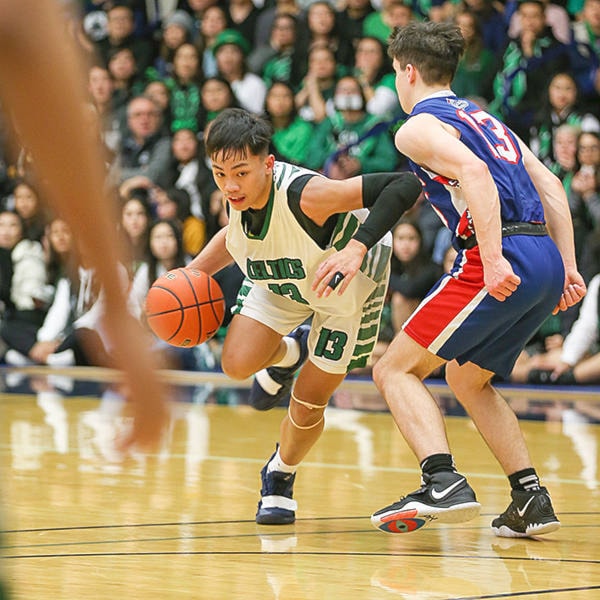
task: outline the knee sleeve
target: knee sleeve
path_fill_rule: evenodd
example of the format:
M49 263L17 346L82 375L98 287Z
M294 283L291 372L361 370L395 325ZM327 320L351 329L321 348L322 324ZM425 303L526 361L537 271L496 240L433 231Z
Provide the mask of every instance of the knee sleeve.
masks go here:
M324 410L327 405L319 405L300 400L292 392L288 412L288 417L293 426L301 430L309 430L318 426L324 419ZM309 425L301 425L297 423L292 414L292 407L294 403L296 403L312 411L322 411L320 418L315 422Z

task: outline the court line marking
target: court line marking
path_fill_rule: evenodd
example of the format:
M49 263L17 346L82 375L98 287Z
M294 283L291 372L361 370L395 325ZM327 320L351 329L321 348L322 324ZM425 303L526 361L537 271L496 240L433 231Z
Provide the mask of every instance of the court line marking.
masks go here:
M133 528L157 527L202 526L237 524L256 524L254 519L234 520L179 521L175 522L142 523L87 525L55 527L48 527L17 529L6 529L0 530L1 534L42 533L46 532L75 531ZM301 517L296 519L296 523L308 523L318 521L368 520L370 519L370 515L354 516L330 517ZM576 511L566 512L560 511L560 516L598 516L598 511L590 511L580 512ZM596 524L591 523L580 525L561 523L561 529L580 528L592 528L600 526L600 523ZM497 516L496 512L480 513L479 517L490 517ZM463 527L458 529L479 529L483 527Z
M12 550L31 548L69 547L78 546L110 544L146 544L179 541L226 540L234 540L245 538L305 537L318 535L323 536L350 534L379 534L373 529L343 530L325 531L321 530L311 531L297 531L293 529L285 532L275 532L261 531L248 533L200 535L185 535L151 538L118 539L82 541L54 542L31 544L21 544L5 545L3 550ZM496 559L522 561L557 562L573 564L600 564L600 559L570 559L551 557L508 557L496 555L458 555L439 553L420 553L412 552L349 552L350 556L356 554L365 556L376 555L423 557L448 557L458 559L467 558ZM319 554L319 552L310 551L306 552L275 552L261 551L260 554ZM453 531L461 531L477 529L487 529L487 527L455 527ZM527 540L521 540L523 544L537 542L544 544L539 538L531 538ZM14 555L10 558L38 556L43 557L47 555ZM77 556L78 553L66 553L62 556ZM202 553L202 551L190 551L194 553ZM232 551L219 551L228 554ZM342 552L334 552L334 554L345 554ZM430 531L440 530L434 527Z
M512 557L496 555L485 555L477 554L469 555L449 554L445 552L433 553L401 552L320 551L271 551L255 550L239 551L213 550L182 550L111 552L87 552L40 554L5 555L2 559L34 559L63 558L116 557L192 556L214 555L223 556L295 556L366 557L378 558L383 557L405 557L439 559L466 560L526 562L554 562L568 564L594 565L600 561L591 560L554 558L541 559L533 557ZM574 588L576 589L600 589L600 585L590 587Z
M355 464L313 462L302 462L303 469L307 467L326 469L335 469L372 472L413 474L420 477L422 471L417 467L401 467L379 466L374 465L367 467ZM258 458L215 456L207 456L202 458L202 462L237 462L264 466L265 458ZM582 485L587 486L589 482L582 479L576 479L546 476L545 480L549 485L558 484ZM469 472L467 475L469 480L478 479L488 479L506 481L506 476L502 473L485 473ZM169 453L168 458L173 459L184 459L190 456L186 453ZM129 477L130 473L125 469L121 472L109 473L113 477ZM37 446L44 452L56 452L56 447L49 447ZM146 453L147 458L163 458L162 453ZM0 444L0 450L12 450L11 444ZM130 459L126 456L122 463L118 462L114 463L116 467L126 463ZM71 455L79 455L75 449L64 454L64 456Z
M450 598L446 600L490 600L496 598L509 598L545 594L555 594L578 591L590 591L600 589L600 586L581 586L583 587L556 588L533 590L518 592L510 592L472 596L465 596Z

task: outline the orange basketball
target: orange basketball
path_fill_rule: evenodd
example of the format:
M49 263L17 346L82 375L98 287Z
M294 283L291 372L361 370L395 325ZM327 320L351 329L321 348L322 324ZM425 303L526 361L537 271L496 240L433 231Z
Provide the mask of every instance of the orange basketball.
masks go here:
M218 330L223 320L225 309L225 301L221 288L211 276L199 270L179 268L165 273L153 283L146 297L145 310L148 323L153 332L161 339L172 345L182 347L190 347L198 345L211 338Z

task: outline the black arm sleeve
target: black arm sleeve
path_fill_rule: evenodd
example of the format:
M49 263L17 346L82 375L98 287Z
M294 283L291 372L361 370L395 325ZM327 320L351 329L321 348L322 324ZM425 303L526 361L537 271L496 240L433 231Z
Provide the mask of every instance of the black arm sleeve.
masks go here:
M370 208L370 213L364 223L361 224L353 238L362 243L369 249L376 243L390 230L394 227L404 212L412 207L420 195L422 190L421 184L416 176L410 172L397 173L367 174L362 176L363 194L363 206Z

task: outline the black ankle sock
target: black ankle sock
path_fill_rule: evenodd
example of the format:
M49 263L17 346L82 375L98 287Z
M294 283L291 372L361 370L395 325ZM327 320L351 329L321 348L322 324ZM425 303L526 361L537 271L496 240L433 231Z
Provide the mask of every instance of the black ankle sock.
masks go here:
M420 464L422 472L431 475L436 473L445 471L456 472L452 455L450 454L443 454L441 453L432 455L424 459Z
M534 468L527 468L512 474L508 477L512 490L529 491L540 489L540 484L538 476Z

